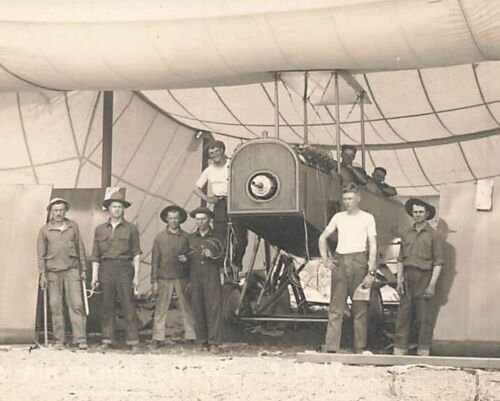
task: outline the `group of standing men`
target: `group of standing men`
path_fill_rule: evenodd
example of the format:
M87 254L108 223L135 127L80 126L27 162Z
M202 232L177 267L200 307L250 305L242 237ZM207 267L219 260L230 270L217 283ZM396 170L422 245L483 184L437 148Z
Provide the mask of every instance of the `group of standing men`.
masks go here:
M152 251L151 285L156 302L151 348L158 349L164 343L167 316L172 296L175 291L183 315L185 339L189 341L198 340L204 348L216 353L222 340L223 326L222 303L222 265L227 219L227 159L224 154L224 143L215 140L209 147L213 163L202 174L196 185L195 194L215 205L215 212L202 206L191 211L190 216L195 219L197 228L194 233L188 234L180 227L187 219L187 211L176 205L168 206L161 211L160 218L166 224L166 228L156 236ZM134 295L139 285L139 273L141 260L140 233L136 226L125 219L125 209L131 205L119 191L103 202L103 208L108 211L109 219L95 228L91 258L92 266L91 288L95 290L99 286L102 292L102 343L100 347L103 351L115 345L115 305L118 298L124 320L126 345L133 351L137 351L139 343L138 320L135 307ZM47 207L48 222L40 229L37 246L41 289L48 289L55 348L64 349L65 334L64 300L67 306L72 328L73 344L83 350L87 349L86 330L86 316L82 288L87 276L86 254L77 223L66 218L66 213L70 208L69 202L61 198L53 198ZM240 265L246 245L246 228L242 234L235 228L241 246L235 250ZM207 197L200 189L208 181L217 194ZM217 230L212 229L210 222L214 217Z

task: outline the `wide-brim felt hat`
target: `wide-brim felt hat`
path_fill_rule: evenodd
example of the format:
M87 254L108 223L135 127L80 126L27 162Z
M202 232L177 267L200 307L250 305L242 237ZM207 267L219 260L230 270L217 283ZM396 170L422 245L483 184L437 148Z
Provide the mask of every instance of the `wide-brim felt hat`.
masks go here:
M66 207L66 211L68 211L70 209L70 205L68 201L62 198L52 198L46 208L47 211L49 212L51 208L54 204L63 203L64 203Z
M124 196L121 192L115 192L108 198L103 201L103 207L108 210L109 205L113 202L120 202L124 207L125 208L131 207L131 203L126 200Z
M179 212L180 216L180 224L184 223L187 219L187 212L182 207L175 205L170 205L166 207L160 212L160 217L163 222L167 223L167 216L169 212Z
M214 215L213 211L208 208L204 206L200 206L190 212L190 216L193 218L195 218L196 214L203 213L212 218L214 217Z
M434 218L436 214L436 210L435 207L424 201L418 198L410 198L405 204L405 208L407 213L411 216L413 216L413 206L416 205L420 206L425 207L428 213L427 220L430 220Z

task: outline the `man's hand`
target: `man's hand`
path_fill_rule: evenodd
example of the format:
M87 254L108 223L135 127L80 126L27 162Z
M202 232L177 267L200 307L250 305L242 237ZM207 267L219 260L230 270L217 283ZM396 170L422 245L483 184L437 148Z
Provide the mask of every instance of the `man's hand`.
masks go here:
M139 283L139 279L138 275L134 275L133 280L134 293L137 293L138 291Z
M154 283L152 283L152 293L155 298L158 294L158 283L156 282Z
M366 274L361 284L362 288L367 289L365 288L370 288L374 280L374 278L372 275L368 274Z
M189 282L186 284L185 291L188 294L190 294L191 290L191 283Z
M208 258L212 258L213 256L213 255L210 249L204 248L202 250L203 257L204 256Z
M97 289L98 285L98 277L95 275L92 276L91 284L91 288L94 292Z
M188 260L189 259L185 256L187 255L181 254L179 255L178 256L178 261L182 263L186 263Z
M207 202L215 205L219 200L220 199L216 196L212 195L213 196L207 196Z
M400 279L399 276L398 276L396 289L399 295L402 296L403 296L405 292L404 285L404 279L401 277Z
M42 272L41 274L40 272L40 277L39 284L41 289L44 290L47 288L47 281L46 276L44 272Z
M337 265L335 261L335 260L328 258L324 258L326 259L322 259L322 262L325 267L332 271L336 271L337 269Z
M81 271L80 276L81 280L84 282L86 282L86 271Z
M430 299L434 297L435 293L435 287L431 284L429 284L424 293L423 297L427 299Z

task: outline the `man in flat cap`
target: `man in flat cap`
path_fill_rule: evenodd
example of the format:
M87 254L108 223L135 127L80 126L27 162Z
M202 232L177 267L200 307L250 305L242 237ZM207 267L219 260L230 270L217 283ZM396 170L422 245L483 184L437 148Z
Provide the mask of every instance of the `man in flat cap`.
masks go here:
M139 282L140 256L142 252L140 247L139 232L135 225L125 220L124 212L131 204L126 200L121 192L116 192L103 202L103 207L109 212L109 219L95 228L92 257L92 285L94 289L99 281L103 294L102 337L102 350L108 349L114 342L114 334L115 306L116 298L120 299L121 311L125 321L126 343L134 353L138 350L139 338L136 312L134 298L134 289L136 292Z
M223 247L210 226L210 221L214 215L212 211L205 207L198 207L191 212L190 216L196 220L197 230L189 236L190 258L190 279L192 307L195 323L197 337L203 347L214 353L219 352L219 346L222 340L223 321L222 288L221 282L223 253Z
M49 217L48 221L40 230L37 244L40 279L40 285L43 290L48 286L48 291L52 321L53 335L58 349L63 349L65 341L65 324L63 294L68 310L72 328L73 343L83 350L87 349L86 330L86 318L82 295L82 280L85 280L86 268L86 262L85 251L77 223L65 217L70 206L67 200L60 198L54 198L48 203L47 210Z
M421 356L428 356L430 352L433 330L433 324L431 306L431 300L435 294L435 287L444 263L442 238L428 223L436 214L436 208L420 199L412 198L405 203L406 212L413 217L414 223L403 236L398 262L397 287L400 297L400 302L395 331L394 355L405 355L408 351L410 329L413 319L413 313L415 309L415 317L418 328L418 347L417 354Z
M214 231L221 240L225 240L227 229L228 220L227 209L227 201L229 177L229 170L230 160L225 153L225 146L223 142L218 140L210 142L207 148L209 158L211 163L208 167L204 169L195 185L194 193L200 198L213 206L214 215L213 222ZM243 259L248 242L247 230L246 226L237 220L233 220L232 224L235 240L232 258L232 261L237 271L241 271ZM205 194L202 189L208 182L212 196Z
M165 332L168 312L172 295L175 290L183 319L186 341L196 340L196 336L190 303L188 299L187 289L189 274L188 256L189 252L188 234L180 227L187 219L187 213L182 207L171 205L164 208L160 214L161 220L166 223L166 228L156 236L153 245L151 279L153 293L156 298L152 343L150 348L157 349L165 342Z

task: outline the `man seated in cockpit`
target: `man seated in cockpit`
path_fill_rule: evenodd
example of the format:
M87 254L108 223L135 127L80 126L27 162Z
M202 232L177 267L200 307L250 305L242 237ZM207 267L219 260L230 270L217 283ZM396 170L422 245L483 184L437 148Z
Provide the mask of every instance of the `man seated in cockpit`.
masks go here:
M352 182L356 183L359 185L365 186L369 182L370 178L361 166L353 163L356 155L357 149L352 145L345 144L347 145L342 145L341 152L341 167L340 174L342 178L342 184L345 185Z
M385 183L385 179L387 174L387 170L383 167L377 165L374 170L371 177L377 186L379 191L386 197L392 197L397 195L397 189Z

